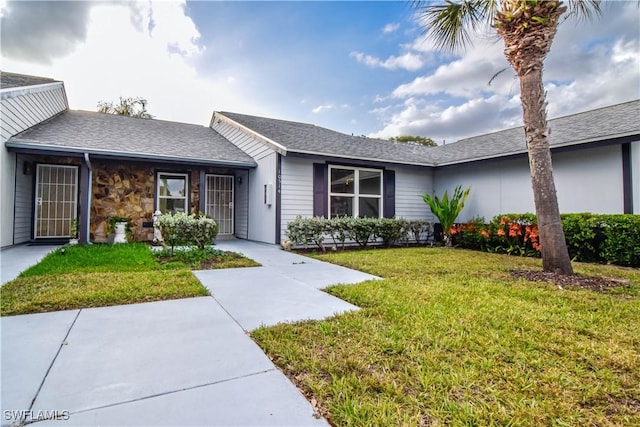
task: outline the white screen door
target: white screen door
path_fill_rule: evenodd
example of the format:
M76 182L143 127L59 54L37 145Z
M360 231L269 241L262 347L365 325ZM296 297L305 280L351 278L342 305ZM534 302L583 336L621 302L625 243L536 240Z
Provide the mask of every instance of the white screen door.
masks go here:
M234 233L233 208L234 180L234 176L218 175L207 175L206 202L206 209L205 214L215 219L219 225L219 235L229 235Z
M78 166L37 165L36 174L36 185L35 200L34 229L35 238L53 238L70 237L72 221L77 218Z

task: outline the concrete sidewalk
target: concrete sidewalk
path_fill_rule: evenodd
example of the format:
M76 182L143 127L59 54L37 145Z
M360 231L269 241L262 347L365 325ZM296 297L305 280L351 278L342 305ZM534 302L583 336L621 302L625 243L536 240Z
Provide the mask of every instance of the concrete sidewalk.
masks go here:
M327 421L315 414L313 408L301 393L274 365L245 332L260 325L311 318L321 318L356 307L322 292L318 288L331 283L352 283L376 277L282 251L276 247L243 241L220 242L218 248L241 252L261 263L263 267L241 269L195 272L214 296L120 306L96 308L1 318L2 346L2 425L24 422L38 426L51 425L274 426L328 426ZM39 417L56 413L64 419L35 421Z
M50 252L59 247L55 245L17 245L0 250L0 285L16 278L20 272L37 263L46 255Z

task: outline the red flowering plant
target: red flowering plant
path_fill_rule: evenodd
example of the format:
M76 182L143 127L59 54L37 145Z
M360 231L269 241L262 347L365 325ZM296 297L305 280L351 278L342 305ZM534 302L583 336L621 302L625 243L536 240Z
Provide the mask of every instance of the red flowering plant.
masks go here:
M512 214L508 215L501 215L494 217L490 225L491 230L493 231L492 240L493 251L503 253L525 256L540 256L539 236L535 218L532 214Z
M482 217L474 217L469 222L462 224L456 224L451 227L450 232L454 245L465 248L484 251L488 249L489 238L490 236L488 229L489 228Z
M526 256L540 256L540 250L538 230L534 216L530 214L522 214L512 215L502 215L494 217L489 224L485 224L483 217L475 218L464 224L454 224L449 231L456 246L470 249Z

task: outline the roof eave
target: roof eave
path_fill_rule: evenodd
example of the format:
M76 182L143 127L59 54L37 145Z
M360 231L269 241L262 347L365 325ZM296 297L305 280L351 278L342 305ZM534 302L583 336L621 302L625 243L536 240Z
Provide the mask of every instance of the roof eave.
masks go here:
M6 88L0 89L0 99L6 99L29 94L37 93L50 90L56 87L64 88L64 83L60 81L55 82L35 85L27 86L22 86ZM66 92L65 94L65 100L66 98Z
M265 136L242 124L226 116L220 112L214 112L209 126L213 128L214 123L218 120L222 120L226 122L231 125L236 127L244 132L249 134L257 139L275 151L285 156L286 156L288 149L281 144Z
M103 158L112 158L136 160L149 160L174 163L182 163L197 164L215 166L237 167L244 168L254 168L258 165L253 161L242 161L211 159L201 159L144 153L107 150L92 148L57 146L48 145L35 141L14 140L10 139L4 143L12 151L29 150L38 152L49 153L53 152L73 154L81 154L86 153L99 156Z
M640 130L636 130L634 131L602 137L587 138L587 139L572 141L551 145L550 148L552 151L559 148L583 145L600 142L635 136L640 137ZM449 166L464 163L514 156L515 155L527 154L528 150L524 149L525 150L518 150L509 152L505 152L484 156L461 159L439 163L437 161L433 166Z
M341 154L321 152L306 150L294 149L290 149L288 153L292 153L316 156L327 157L341 158L355 160L361 160L384 163L400 164L407 165L420 166L431 167L436 165L428 162L417 162L397 160L383 159L379 158L359 157L350 156Z

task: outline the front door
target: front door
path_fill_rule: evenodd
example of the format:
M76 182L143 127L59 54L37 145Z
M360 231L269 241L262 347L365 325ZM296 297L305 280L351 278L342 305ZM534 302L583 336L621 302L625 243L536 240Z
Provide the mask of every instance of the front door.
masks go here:
M234 191L234 177L225 175L207 175L206 202L205 200L206 209L205 214L210 217L214 218L219 225L219 235L230 235L234 233L233 211Z
M71 236L72 223L77 217L78 173L78 166L46 165L37 165L36 174L34 227L35 238L67 238Z

